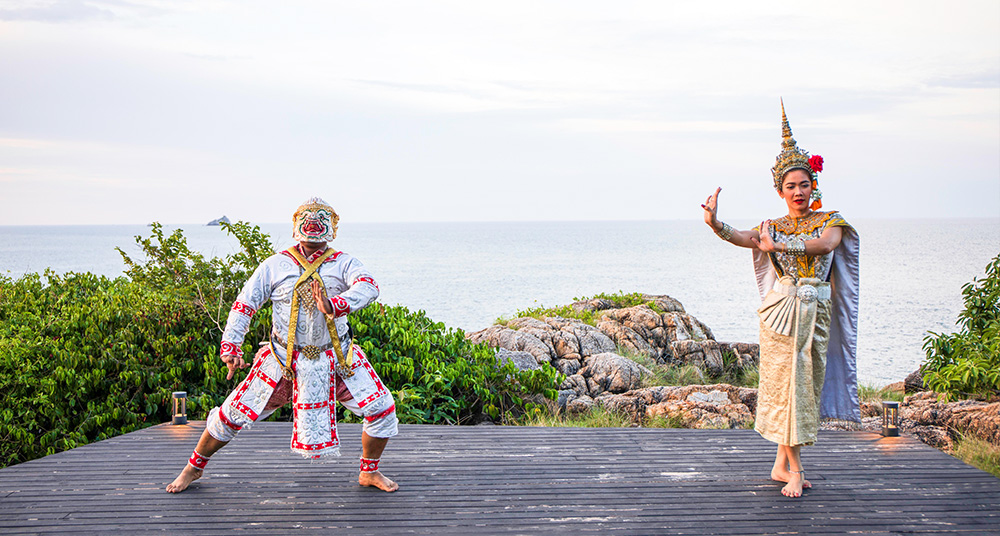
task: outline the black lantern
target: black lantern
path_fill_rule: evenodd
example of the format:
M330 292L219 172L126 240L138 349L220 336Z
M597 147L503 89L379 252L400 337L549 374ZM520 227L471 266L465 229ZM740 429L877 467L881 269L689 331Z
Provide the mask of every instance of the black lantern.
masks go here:
M882 401L882 408L883 412L882 419L882 435L886 437L895 437L899 436L899 402L891 401Z
M172 424L175 425L187 424L186 405L186 392L181 391L172 393L172 403L173 407L172 414Z

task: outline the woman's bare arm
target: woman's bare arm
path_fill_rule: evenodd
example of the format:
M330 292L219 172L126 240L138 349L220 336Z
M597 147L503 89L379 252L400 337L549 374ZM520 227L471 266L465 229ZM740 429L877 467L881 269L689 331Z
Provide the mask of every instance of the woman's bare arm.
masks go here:
M826 228L819 238L804 241L805 251L805 255L812 256L824 255L830 253L839 246L843 236L843 232L841 226ZM784 252L788 249L786 244L773 242L769 233L761 232L759 235L751 239L755 244L757 248L766 253L775 252ZM769 229L771 221L767 220L761 224L761 229Z

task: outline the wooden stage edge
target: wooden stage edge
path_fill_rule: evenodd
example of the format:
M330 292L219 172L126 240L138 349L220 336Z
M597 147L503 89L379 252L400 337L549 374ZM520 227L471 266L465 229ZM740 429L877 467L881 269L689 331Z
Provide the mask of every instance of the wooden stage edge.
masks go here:
M532 534L1000 534L1000 480L911 438L886 438L867 432L821 431L817 445L803 449L804 463L814 487L798 500L780 496L780 484L768 479L775 448L751 430L721 430L402 425L381 459L382 471L399 482L400 490L390 494L357 485L360 424L339 425L342 457L309 461L289 451L291 423L265 422L252 427L212 458L205 475L181 495L166 494L164 487L184 465L205 425L202 421L183 426L160 425L0 470L0 534L350 534L438 534L443 535Z

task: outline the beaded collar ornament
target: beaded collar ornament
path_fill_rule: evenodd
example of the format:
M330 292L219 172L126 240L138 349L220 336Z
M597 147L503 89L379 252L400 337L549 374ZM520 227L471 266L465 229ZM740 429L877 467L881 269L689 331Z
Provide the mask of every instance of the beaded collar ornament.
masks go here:
M299 206L293 216L293 239L299 242L311 242L316 243L332 241L336 236L339 217L332 207L319 197L313 197Z
M771 168L775 189L780 192L784 175L791 170L798 169L806 171L812 180L813 191L811 197L814 201L809 208L816 210L822 207L822 194L818 187L817 174L823 170L823 156L816 155L810 156L808 152L799 149L796 142L792 137L791 129L786 116L782 100L781 104L782 114L782 151L776 158L776 164Z

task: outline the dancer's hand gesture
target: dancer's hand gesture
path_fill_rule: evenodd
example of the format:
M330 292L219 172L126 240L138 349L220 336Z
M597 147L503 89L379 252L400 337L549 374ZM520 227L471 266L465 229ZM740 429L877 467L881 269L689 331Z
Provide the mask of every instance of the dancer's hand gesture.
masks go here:
M700 206L704 209L704 221L715 230L719 230L722 226L719 224L717 216L718 197L722 187L718 187L714 193L707 198L705 203Z
M772 223L772 220L765 220L760 224L759 231L759 236L750 238L760 251L768 253L776 251L776 246L770 235L770 227Z
M312 296L316 303L318 309L327 315L333 314L334 310L330 300L323 297L322 294L322 290L319 281L312 279L311 284Z
M232 379L237 369L243 369L249 367L251 364L246 363L242 356L236 355L223 355L221 358L228 368L228 373L226 379L228 380Z

